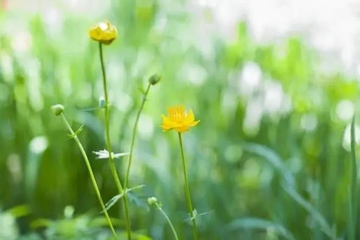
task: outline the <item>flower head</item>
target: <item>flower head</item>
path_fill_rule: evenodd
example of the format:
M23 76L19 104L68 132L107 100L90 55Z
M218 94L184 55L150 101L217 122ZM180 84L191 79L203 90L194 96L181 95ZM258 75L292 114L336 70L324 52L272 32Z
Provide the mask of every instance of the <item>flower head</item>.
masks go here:
M157 203L158 201L156 197L149 197L147 200L149 205L153 205Z
M155 74L153 75L150 77L149 77L148 81L151 85L155 85L161 80L161 76L157 75L159 74Z
M199 120L195 121L193 113L191 109L187 114L183 106L176 106L174 107L168 108L168 116L162 115L162 118L163 122L161 128L165 131L174 129L180 133L182 133L189 130L189 128L195 126L200 122Z
M117 32L116 27L106 20L107 21L101 22L99 23L90 28L89 32L89 36L94 40L107 45L111 43L117 36Z
M53 113L57 116L58 116L63 113L64 110L64 106L60 104L58 104L51 106L51 109Z

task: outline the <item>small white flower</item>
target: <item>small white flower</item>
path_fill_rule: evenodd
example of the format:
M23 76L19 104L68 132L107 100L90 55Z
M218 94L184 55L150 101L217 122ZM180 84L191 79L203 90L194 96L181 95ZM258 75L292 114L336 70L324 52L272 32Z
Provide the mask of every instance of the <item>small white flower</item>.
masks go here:
M109 156L109 152L108 151L104 149L105 150L93 151L93 152L96 156L97 154L97 159L107 159L111 156ZM123 156L129 155L128 151L127 153L112 153L112 157L115 158L119 158Z

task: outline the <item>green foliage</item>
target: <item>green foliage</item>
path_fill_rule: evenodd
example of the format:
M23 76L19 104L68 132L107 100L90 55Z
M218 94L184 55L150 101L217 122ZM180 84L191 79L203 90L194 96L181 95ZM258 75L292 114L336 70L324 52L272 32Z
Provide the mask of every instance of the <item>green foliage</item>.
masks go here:
M195 117L201 121L198 126L183 135L193 205L199 213L197 217L201 239L333 239L346 237L350 225L359 220L360 210L355 207L349 219L349 186L353 169L351 154L343 148L344 130L350 121L338 116L339 104L345 100L358 104L358 82L341 73L323 72L320 68L320 57L298 38L293 37L277 43L261 45L254 43L248 31L246 22L240 22L237 27L237 38L229 43L216 36L196 39L193 28L198 22L185 12L178 12L161 2L127 0L114 2L107 17L118 27L119 39L104 48L110 90L111 114L110 125L114 152L128 152L133 124L142 95L137 89L146 87L148 77L155 73L161 74L161 81L152 88L140 119L129 188L144 184L145 187L131 192L130 211L134 234L140 239L172 239L173 234L164 218L147 207L147 198L154 195L161 200L163 209L172 221L180 239L191 239L191 225L183 221L189 217L183 193L181 161L176 134L172 132L164 133L160 130L161 116L170 105L183 104L194 111ZM50 109L53 104L62 103L73 128L78 130L80 139L88 154L104 200L109 200L117 193L107 162L97 158L93 153L105 148L102 110L97 106L102 92L100 64L98 60L97 44L88 39L87 29L100 19L91 19L71 13L64 13L63 24L55 30L39 15L25 16L19 27L30 40L28 48L23 50L13 42L19 33L7 30L19 15L3 12L0 42L0 203L4 210L0 214L0 239L40 239L40 235L49 239L110 239L111 234L102 215L85 166L78 149L68 136L60 120L54 116ZM278 112L267 112L260 108L251 110L262 113L258 125L252 128L247 125L248 112L252 102L263 98L268 90L267 84L279 84L291 103L291 108L282 107ZM261 88L251 95L242 94L241 74L250 62L261 70ZM119 232L125 235L121 208L115 203L109 211ZM115 159L121 178L126 173L126 158ZM11 209L25 203L29 210L24 214L13 213ZM73 215L61 214L68 205L75 206ZM359 228L354 227L354 239L360 238ZM315 120L315 127L308 127L309 118ZM354 191L358 192L359 184L355 181ZM211 50L204 48L207 43Z

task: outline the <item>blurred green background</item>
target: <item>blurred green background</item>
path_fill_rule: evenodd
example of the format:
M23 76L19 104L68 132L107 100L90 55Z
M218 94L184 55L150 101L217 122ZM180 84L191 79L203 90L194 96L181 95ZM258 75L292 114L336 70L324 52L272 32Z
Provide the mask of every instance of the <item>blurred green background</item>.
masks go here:
M349 124L358 103L358 82L343 71L324 71L321 67L325 60L300 37L290 37L266 44L256 43L252 38L246 21L239 21L231 30L233 38L225 40L218 28L210 28L213 21L213 14L206 8L195 13L186 8L184 1L124 0L97 4L91 2L89 9L59 3L41 12L3 8L0 17L0 239L106 239L111 236L103 216L79 150L68 134L60 118L54 116L50 110L51 105L59 103L65 105L65 114L75 130L84 124L84 130L79 136L89 156L104 199L108 200L116 194L116 189L106 160L97 160L92 152L105 148L102 112L98 107L98 100L102 93L101 75L97 44L89 39L87 31L96 22L107 18L118 28L119 38L104 49L110 89L111 111L111 135L115 153L128 151L134 119L142 98L140 88L146 88L148 77L155 73L162 75L162 82L152 88L140 121L130 184L134 186L144 184L145 188L135 191L130 206L132 228L137 234L154 239L173 239L169 226L157 210L147 207L147 197L156 196L174 224L181 239L191 239L191 226L185 221L187 214L182 182L181 162L176 133L161 131L161 116L169 106L180 104L193 111L200 124L183 135L194 207L202 214L198 219L201 239L347 239L349 192L351 165L349 149ZM125 228L121 209L116 205L109 211L120 234ZM120 176L124 176L127 157L117 160Z

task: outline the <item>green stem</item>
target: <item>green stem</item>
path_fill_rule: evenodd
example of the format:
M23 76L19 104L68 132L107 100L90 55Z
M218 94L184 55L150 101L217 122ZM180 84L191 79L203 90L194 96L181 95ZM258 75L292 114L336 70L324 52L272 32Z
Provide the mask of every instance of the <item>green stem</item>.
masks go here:
M103 54L102 43L99 43L100 59L102 72L103 86L105 102L105 107L104 105L105 110L104 114L105 120L105 134L106 140L107 150L109 153L109 163L110 167L116 186L118 190L119 194L124 194L124 197L122 198L124 211L125 213L125 217L127 232L127 236L128 240L131 240L131 228L129 216L129 210L126 196L126 193L123 188L115 166L114 158L112 150L110 134L109 111L109 100L108 96L107 85L106 72L104 63Z
M165 218L170 226L175 238L175 240L179 240L178 236L174 227L171 221L167 215L163 210L160 205L156 202L155 204L158 209L162 214Z
M350 198L350 210L349 215L350 219L349 234L349 239L351 240L355 240L356 238L356 223L357 201L356 191L357 179L357 169L356 154L355 149L356 145L355 132L355 116L354 114L351 124L350 134L351 138L351 153L352 167L351 165L352 172L351 177Z
M142 102L140 107L137 113L134 126L133 126L131 142L129 156L127 169L125 179L125 183L124 185L125 189L128 187L129 181L130 170L132 162L133 156L133 152L135 143L136 135L137 128L141 113L145 104L151 85L150 82L143 96Z
M196 220L194 216L194 211L192 205L190 191L187 174L187 168L185 159L181 133L178 133L179 140L181 152L182 160L183 170L185 185L185 191L188 209L191 218L193 229L193 236L194 240L197 240L198 238L198 232L196 222Z
M89 172L90 178L92 182L95 191L101 206L110 228L116 240L117 239L118 240L118 238L110 218L106 209L99 190L96 180L94 175L89 161L85 151L79 139L71 127L63 113L61 113L61 116L65 124L71 135L74 139L78 146L84 159Z

